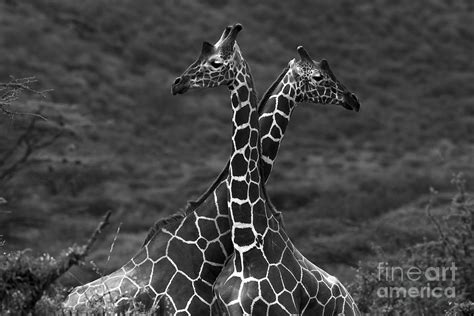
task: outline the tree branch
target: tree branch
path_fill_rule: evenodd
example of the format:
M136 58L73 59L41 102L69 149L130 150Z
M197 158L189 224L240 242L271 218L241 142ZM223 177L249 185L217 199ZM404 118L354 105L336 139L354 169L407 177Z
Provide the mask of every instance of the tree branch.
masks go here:
M16 111L10 109L13 102L17 101L23 92L29 92L40 96L44 98L48 92L53 90L45 90L41 91L33 89L31 85L39 81L34 77L29 77L16 79L12 77L10 81L5 83L0 83L0 111L9 116L20 115L29 115L37 117L47 121L45 117L38 113L32 113Z
M26 310L33 311L37 301L40 300L45 290L53 283L73 266L84 260L97 240L102 231L109 223L109 219L111 215L111 211L108 211L104 216L102 220L98 225L85 245L81 246L74 246L70 248L68 252L59 259L54 267L52 267L50 271L42 283L32 297L28 305L26 303Z

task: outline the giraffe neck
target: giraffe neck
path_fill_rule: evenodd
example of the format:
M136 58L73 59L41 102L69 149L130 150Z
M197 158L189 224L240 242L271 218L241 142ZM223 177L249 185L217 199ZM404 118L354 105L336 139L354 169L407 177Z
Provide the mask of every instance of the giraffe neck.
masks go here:
M287 68L277 81L274 90L268 92L269 96L264 96L262 100L264 105L260 110L259 127L261 138L261 146L262 152L260 161L261 165L261 174L263 182L266 182L270 174L282 140L289 122L292 112L296 105L296 91L294 85L294 81L289 70Z
M292 112L296 105L295 95L294 80L287 66L261 98L258 109L259 115L259 125L261 141L261 145L260 170L262 180L265 184L269 177L282 140L290 119ZM194 210L208 198L221 182L225 180L228 175L228 170L229 164L227 164L220 174L202 195L195 201L190 204L188 210ZM280 133L280 137L274 137L275 133ZM289 84L290 88L284 88ZM149 240L148 236L145 243Z
M237 80L235 84L231 86L231 101L233 112L232 154L230 160L229 174L227 180L227 184L229 191L228 205L230 213L231 234L234 249L239 252L244 252L256 245L258 238L258 232L255 219L257 217L261 218L263 214L254 214L257 210L265 212L264 203L260 197L261 181L259 166L260 150L259 128L256 96L248 65L243 61L243 66L238 70L242 73L236 76ZM266 214L262 217L267 218Z

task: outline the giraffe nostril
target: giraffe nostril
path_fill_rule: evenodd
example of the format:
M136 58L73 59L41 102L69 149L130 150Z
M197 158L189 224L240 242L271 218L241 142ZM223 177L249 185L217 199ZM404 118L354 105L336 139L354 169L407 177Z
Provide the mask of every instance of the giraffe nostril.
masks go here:
M179 77L175 79L174 84L178 84L183 80L181 79L183 78Z

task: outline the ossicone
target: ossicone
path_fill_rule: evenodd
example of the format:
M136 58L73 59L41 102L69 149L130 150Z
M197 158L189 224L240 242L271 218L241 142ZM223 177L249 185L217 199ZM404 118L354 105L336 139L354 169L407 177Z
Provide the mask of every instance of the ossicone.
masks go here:
M232 28L233 27L229 25L228 27L227 25L223 32L218 42L221 42L225 40L229 34L229 33Z
M241 24L239 23L235 23L237 24L234 24L229 32L229 33L226 39L228 40L235 41L238 34L243 28Z

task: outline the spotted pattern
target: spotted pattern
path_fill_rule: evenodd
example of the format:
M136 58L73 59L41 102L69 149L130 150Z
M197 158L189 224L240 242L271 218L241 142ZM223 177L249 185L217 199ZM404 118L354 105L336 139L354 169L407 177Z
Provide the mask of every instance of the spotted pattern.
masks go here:
M229 194L227 201L230 217L232 242L234 250L215 282L213 287L215 296L212 307L214 314L240 315L244 314L281 315L297 314L318 315L355 315L359 313L354 301L339 281L313 265L298 252L278 220L273 215L268 206L259 167L260 153L258 112L252 80L246 63L242 61L241 66L233 70L238 74L243 73L244 82L235 82L229 85L233 112L232 154L230 160L229 174L226 183ZM293 104L298 100L326 101L327 85L312 87L310 80L325 82L322 72L317 78L305 79L314 75L314 70L305 62L297 65L293 62L291 70L300 71L295 80L285 76L282 83L283 88L278 98L290 100ZM278 126L273 126L265 136L276 142L284 135ZM275 112L288 122L291 111L290 107L287 112ZM341 96L335 103L343 103L343 97Z
M216 188L195 211L187 215L182 221L170 223L153 237L125 266L109 275L73 290L64 305L76 311L84 311L93 306L99 305L118 311L131 309L150 311L157 310L167 314L199 315L209 314L212 306L216 310L217 302L212 292L212 286L223 267L226 260L233 252L227 205L228 183L227 179L218 184ZM260 116L260 128L266 130L262 134L262 160L272 166L296 100L296 74L290 69L280 81L266 103ZM300 265L300 279L313 284L310 290L317 289L317 300L328 310L337 302L339 306L353 306L352 299L340 282L312 264L301 255L291 243L279 226L283 238L277 240L285 244L287 249L285 258L294 256L293 263ZM294 288L294 284L288 284L292 279L285 269L270 268L267 278L277 281L271 285L282 300L291 296L290 290ZM245 124L245 116L249 117L243 106L239 115L233 117L241 125ZM265 241L262 235L257 234L256 245L261 248ZM267 179L270 169L262 171L262 181ZM267 283L258 283L261 289L267 289ZM279 137L272 133L276 128L280 131ZM310 303L304 311L312 311ZM213 84L208 82L202 81L203 86ZM263 142L267 135L272 141ZM255 308L261 305L262 301L255 303ZM333 293L340 293L331 300Z

